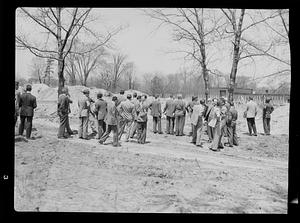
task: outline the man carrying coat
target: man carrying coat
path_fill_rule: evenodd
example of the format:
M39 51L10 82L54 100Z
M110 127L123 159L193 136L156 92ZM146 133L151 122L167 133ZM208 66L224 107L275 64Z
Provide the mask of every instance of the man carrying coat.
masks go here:
M153 117L153 131L155 135L157 133L162 134L161 123L162 110L161 109L161 103L158 98L158 95L155 95L155 100L154 100L150 103L149 107L151 110L151 114Z
M34 114L34 110L37 106L36 99L36 97L31 94L32 87L30 86L32 85L27 85L26 88L26 92L21 95L20 98L19 102L20 112L20 120L19 131L19 135L23 135L24 128L25 124L25 119L26 121L26 138L29 139L33 139L29 136L31 136L32 126L32 122Z

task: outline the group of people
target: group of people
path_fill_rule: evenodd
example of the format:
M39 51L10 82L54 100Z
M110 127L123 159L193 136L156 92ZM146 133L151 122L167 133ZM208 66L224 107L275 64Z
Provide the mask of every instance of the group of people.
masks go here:
M188 114L191 125L191 131L189 135L192 137L191 143L199 147L203 147L203 134L205 129L208 136L209 148L214 151L219 151L226 146L232 147L238 145L238 139L236 129L238 114L233 102L222 97L218 98L208 99L207 104L204 99L199 100L197 96L193 96L191 101L187 103L184 101L180 93L175 100L172 94L167 100L163 109L158 95L155 95L154 100L149 103L146 95L128 94L125 98L124 90L121 90L119 95L112 97L111 101L107 101L103 99L103 94L99 91L96 101L89 97L89 89L83 89L82 96L78 99L79 117L78 138L87 140L89 139L88 130L89 123L93 124L92 119L96 120L96 137L100 144L104 143L112 132L113 146L120 146L120 140L124 133L126 143L131 139L136 138L138 143L145 144L146 139L148 116L149 109L153 120L153 133L163 134L161 122L163 114L166 118L166 122L165 133L177 136L183 136L186 117ZM20 116L19 135L22 135L26 123L26 138L31 139L32 123L34 110L37 106L36 99L31 93L32 85L26 85L26 91L22 92L19 88L19 83L16 81L15 98L15 126L19 115ZM70 105L72 102L67 87L64 87L58 99L57 111L60 121L60 125L58 131L58 138L67 138L71 135L75 134L70 127L69 121ZM250 135L257 136L257 132L255 122L255 118L258 112L258 106L250 95L244 114L244 118L246 118ZM266 98L262 111L263 117L263 123L265 135L270 135L270 126L271 114L274 110L269 98ZM225 136L228 142L222 143Z

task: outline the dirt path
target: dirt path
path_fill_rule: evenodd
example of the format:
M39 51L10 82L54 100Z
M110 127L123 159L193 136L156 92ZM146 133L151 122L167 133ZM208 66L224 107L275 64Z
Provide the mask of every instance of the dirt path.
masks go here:
M217 154L207 149L207 145L200 149L190 144L190 137L178 137L166 135L155 135L149 131L148 136L149 143L142 145L132 142L122 142L122 147L116 148L110 145L99 145L96 140L83 141L75 138L64 140L56 140L57 124L37 119L35 125L42 137L32 141L15 143L16 158L15 197L15 210L63 211L130 212L161 212L256 213L287 213L287 197L288 165L287 161L288 137L283 135L272 136L267 139L261 135L256 138L241 134L241 147L226 148Z

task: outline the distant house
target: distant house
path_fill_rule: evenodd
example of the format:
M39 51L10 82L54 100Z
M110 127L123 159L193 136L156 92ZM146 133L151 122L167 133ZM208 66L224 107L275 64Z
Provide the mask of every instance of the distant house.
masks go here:
M229 88L227 87L214 87L209 89L209 95L213 96L222 97L228 97L229 95ZM234 95L249 95L253 94L253 89L247 88L235 88L234 91Z

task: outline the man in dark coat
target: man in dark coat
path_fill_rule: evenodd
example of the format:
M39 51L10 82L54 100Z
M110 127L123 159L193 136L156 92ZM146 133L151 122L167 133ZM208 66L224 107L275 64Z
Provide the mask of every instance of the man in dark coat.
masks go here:
M111 102L108 102L107 107L107 113L105 117L105 123L107 124L107 128L105 133L102 136L99 141L100 144L102 144L107 140L112 130L113 134L113 146L116 147L121 146L119 142L118 141L118 122L119 122L118 118L119 116L118 111L116 106L117 102L118 101L117 96L113 96Z
M146 101L146 95L143 95L141 98L140 106L137 107L137 112L136 110L137 115L137 119L136 119L138 124L137 131L137 140L139 144L145 144L146 142L147 123L148 119L147 115L148 111L148 104Z
M30 139L32 128L32 122L34 114L34 110L37 106L36 99L36 97L31 94L32 87L30 86L32 85L27 85L26 88L26 92L21 95L20 98L19 104L20 110L20 120L21 120L19 128L19 135L23 135L23 134L25 122L26 119L26 138L29 139Z
M270 126L271 114L274 110L274 108L271 104L270 102L271 100L270 98L266 98L265 103L263 109L263 126L265 135L270 135Z
M70 108L69 104L72 103L72 102L68 95L68 90L65 86L62 90L62 94L59 95L58 102L57 112L60 119L60 124L58 132L58 138L68 138L71 130L69 126L69 119L68 115L70 110Z
M158 95L155 95L155 100L154 100L150 103L149 107L151 110L151 114L153 117L153 131L155 135L157 133L162 134L161 123L162 110L161 109L161 103L158 98Z
M226 145L230 146L228 147L233 147L233 145L239 146L238 145L238 143L236 131L236 122L238 117L238 113L234 106L234 104L233 102L229 102L229 107L226 120L226 124L227 128L226 128L228 139L228 143L223 144Z

